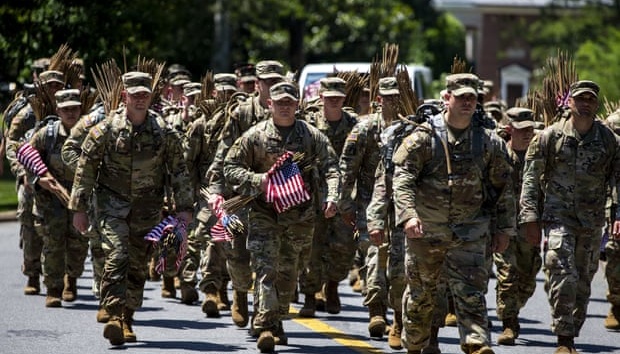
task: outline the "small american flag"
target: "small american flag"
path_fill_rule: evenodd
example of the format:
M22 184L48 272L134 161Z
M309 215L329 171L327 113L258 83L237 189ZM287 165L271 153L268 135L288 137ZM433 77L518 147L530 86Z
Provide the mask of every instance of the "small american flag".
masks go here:
M266 196L267 202L273 203L275 209L278 213L282 213L290 208L300 204L311 199L310 195L307 191L298 166L292 159L293 153L287 150L276 162L267 173L268 179L268 184Z
M218 197L214 204L215 215L218 220L215 225L211 229L211 237L214 242L227 241L233 240L231 236L226 229L228 221L228 216L225 211L223 207L223 203L224 201L223 197L219 196Z
M18 161L30 172L40 177L47 173L48 169L41 157L39 151L32 147L29 143L24 143L26 144L21 145L16 153Z

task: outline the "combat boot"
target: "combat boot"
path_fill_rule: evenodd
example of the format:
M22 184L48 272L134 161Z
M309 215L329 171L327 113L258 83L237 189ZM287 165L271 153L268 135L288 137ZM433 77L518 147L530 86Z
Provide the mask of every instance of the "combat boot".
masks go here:
M515 345L515 339L518 337L520 328L519 327L518 319L516 318L503 319L503 332L498 336L497 343L501 345L511 345L509 346Z
M136 334L132 331L133 318L134 310L128 309L126 308L123 313L122 329L124 341L130 343L137 342L137 338Z
M302 308L299 312L299 316L301 317L308 318L314 318L315 316L316 305L316 301L315 297L313 293L309 294L305 294L304 303L303 307Z
M554 354L573 354L577 353L577 352L574 347L574 337L566 336L558 336L557 347L555 351L554 350Z
M47 294L45 302L45 306L48 307L60 307L62 306L61 299L61 290L59 289L48 288L47 290Z
M27 295L38 295L40 292L40 285L39 276L30 276L28 279L26 286L24 288L24 294Z
M163 278L161 296L163 298L176 298L176 290L174 286L174 277L169 277L164 275Z
M218 302L218 297L217 290L213 285L206 287L205 294L205 298L202 303L202 310L208 317L213 318L221 317L217 306Z
M228 282L223 282L222 286L218 289L218 300L217 307L219 311L229 311L230 309L230 302L228 298L227 291L227 286Z
M248 309L247 292L243 292L235 290L233 290L233 303L231 309L231 316L234 324L240 327L244 327L248 324L249 316Z
M193 285L188 283L183 282L181 285L181 302L184 304L190 305L197 301L199 297L197 291Z
M151 258L151 260L149 262L149 268L148 266L149 272L149 280L152 281L158 281L161 279L161 275L156 271L156 267L157 261L155 258Z
M471 345L462 345L462 349L465 348L466 350L465 352L468 354L494 354L494 351L489 346L485 345L473 344L469 344Z
M77 280L75 277L71 277L66 274L65 273L64 280L64 288L62 294L62 299L63 301L72 302L76 300L77 296L77 283L76 285Z
M270 353L274 351L275 344L275 340L274 336L272 332L268 330L266 330L261 332L257 340L257 347L260 351L262 353Z
M121 318L117 316L112 316L108 322L104 327L103 336L110 341L111 344L116 346L124 344L125 342L123 330L123 323Z
M97 322L102 323L107 323L110 319L110 315L106 309L102 306L99 306L96 316L96 318Z
M321 291L315 293L316 311L320 311L322 312L326 311L325 293L323 292L324 286Z
M445 326L452 327L456 327L457 325L457 318L455 313L448 313L445 318Z
M274 344L277 345L288 345L288 338L285 333L283 327L283 322L279 320L278 328L273 335L274 335Z
M328 281L325 287L325 303L326 311L330 314L336 314L340 313L341 309L341 303L339 298L338 289L338 281Z
M402 331L402 312L394 312L394 321L391 327L388 337L388 344L392 349L397 350L402 349L401 335Z
M606 318L605 319L604 324L605 328L613 330L619 330L620 328L620 306L612 306Z
M441 351L439 347L438 336L439 327L435 326L431 326L431 333L428 345L422 349L421 353L424 354L441 354Z
M371 304L368 306L369 310L369 315L370 319L368 327L368 332L369 330L370 337L378 338L382 338L385 332L386 324L385 318L385 314L383 310L383 306L379 304Z

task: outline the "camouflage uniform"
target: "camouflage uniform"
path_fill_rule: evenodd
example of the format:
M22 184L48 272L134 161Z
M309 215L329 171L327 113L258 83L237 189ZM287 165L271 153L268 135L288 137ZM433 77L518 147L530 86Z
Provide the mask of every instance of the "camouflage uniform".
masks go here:
M594 120L592 128L585 136L580 136L573 126L570 115L566 114L556 123L547 128L532 140L526 155L520 206L520 223L544 222L545 247L544 256L545 287L552 312L552 332L559 336L576 338L585 320L591 281L598 267L599 250L601 241L601 231L605 223L605 200L611 177L620 182L620 154L618 137L598 120ZM615 220L620 219L616 212Z
M125 108L120 108L107 119L94 126L89 132L82 146L82 152L76 171L69 209L77 211L88 211L93 190L96 200L97 224L103 239L103 247L106 257L101 287L102 304L112 316L120 317L124 309L135 310L141 306L147 270L146 266L150 247L144 236L161 220L166 172L170 173L177 211L192 211L192 190L178 135L167 127L160 117L150 111L142 125L135 128L127 118Z
M311 246L314 223L316 213L312 201L305 202L277 215L271 204L266 203L263 196L259 196L252 202L249 217L250 222L247 246L252 253L253 267L256 273L255 293L258 297L258 307L254 320L254 328L260 331L275 331L282 328L279 323L287 313L294 294L299 270L306 267ZM245 195L255 195L260 193L261 178L285 151L301 152L316 159L312 164L322 173L326 180L327 187L326 200L336 202L338 197L339 179L337 158L327 138L316 129L304 122L297 120L287 138L283 137L271 119L258 124L242 135L231 148L226 157L224 168L226 179L236 190ZM313 173L302 173L306 187L312 186Z
M505 144L497 135L473 121L457 138L448 128L447 134L454 185L449 187L446 163L442 148L437 149L436 134L429 123L425 123L405 139L394 155L395 171L393 181L396 221L396 225L403 225L412 218L418 218L424 227L424 236L420 238L408 238L406 248L406 271L409 295L404 299L404 321L403 344L410 350L418 350L428 345L438 280L444 268L454 297L462 348L468 353L489 345L487 309L484 295L488 277L485 266L485 255L490 219L487 207L482 206L487 200L484 196L491 190L496 191L497 228L507 234L514 235L514 204L510 171ZM475 140L484 148L479 152L475 151ZM441 120L445 119L442 114L435 117Z

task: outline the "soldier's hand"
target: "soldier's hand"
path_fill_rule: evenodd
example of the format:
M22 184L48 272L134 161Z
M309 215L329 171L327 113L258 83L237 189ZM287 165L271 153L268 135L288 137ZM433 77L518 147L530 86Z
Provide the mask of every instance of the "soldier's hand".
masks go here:
M39 178L37 184L42 187L42 188L52 192L57 189L57 183L54 177L48 174Z
M542 235L541 228L538 222L529 222L524 224L526 241L530 244L534 246L540 246Z
M408 238L422 238L423 236L423 228L421 223L419 219L417 218L411 218L406 222L404 226L404 230Z
M493 235L492 244L492 249L494 253L502 253L508 248L510 241L509 235L505 233L501 232L497 232Z
M354 212L350 212L342 213L341 211L341 217L344 223L349 226L354 227L356 224L356 216Z
M385 235L384 230L379 229L381 230L373 230L369 231L369 236L370 240L373 245L378 246L382 244L383 243L384 235Z
M612 227L612 232L610 236L614 239L616 240L620 240L620 220L615 220Z
M224 201L224 199L221 195L217 194L214 194L209 197L208 202L207 200L208 207L214 215L216 211L219 207Z
M82 234L83 234L87 232L90 225L89 221L88 216L85 212L75 212L73 216L73 225L76 230Z
M337 212L337 208L336 203L335 203L331 201L324 204L324 217L327 218L331 218L335 216Z
M266 193L268 188L269 182L268 176L266 172L261 178L260 188L263 193Z

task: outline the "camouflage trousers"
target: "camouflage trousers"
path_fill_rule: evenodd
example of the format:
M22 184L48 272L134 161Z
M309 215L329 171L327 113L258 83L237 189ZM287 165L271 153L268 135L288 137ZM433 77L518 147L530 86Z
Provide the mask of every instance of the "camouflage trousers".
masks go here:
M339 282L347 277L347 275L353 264L356 248L356 242L354 238L353 229L351 226L345 224L339 214L327 220L320 211L317 215L314 228L314 234L312 238L312 250L309 262L308 269L302 271L299 279L300 287L300 292L304 294L313 294L321 290L322 284L330 281Z
M607 263L605 269L605 275L607 280L608 286L607 300L614 306L620 307L620 240L608 240L605 246L605 251L607 259Z
M435 315L436 300L439 293L438 288L442 272L444 272L449 286L453 293L461 344L476 345L489 345L487 308L484 294L488 279L485 255L486 251L487 237L472 241L461 240L451 233L446 233L436 236L406 240L406 256L405 261L408 286L408 295L403 299L404 305L402 341L407 350L420 350L428 344L430 336L430 328Z
M564 336L577 337L586 319L587 307L591 292L591 282L597 270L600 253L601 232L599 228L593 229L578 227L570 227L558 224L547 224L545 228L546 243L544 257L545 288L551 308L552 323L551 328L554 334Z
M197 233L197 229L199 228L199 221L194 217L194 221L188 225L187 242L187 250L184 258L179 268L178 273L181 283L194 287L198 281L197 273L202 255L202 253L205 248L206 240Z
M373 245L368 248L367 259L367 294L364 301L364 305L379 304L385 308L389 306L398 312L402 312L402 303L403 295L407 282L405 275L405 235L402 228L394 228L390 237L389 242L379 246Z
M79 234L73 226L73 222L72 213L66 209L59 207L52 211L46 212L43 217L35 217L34 225L37 233L42 239L44 244L42 255L42 267L44 278L44 285L49 289L63 290L64 285L63 275L77 278L82 275L84 268L84 264L88 251L88 239Z
M105 260L105 254L102 247L102 243L101 236L97 234L95 237L88 239L93 273L93 280L92 289L94 296L98 299L100 299L101 289L101 284L102 276L104 268Z
M105 255L105 262L101 285L101 303L112 316L120 316L124 308L135 310L142 306L144 287L148 271L147 262L151 254L151 247L149 242L144 240L144 237L161 219L159 210L154 210L150 215L130 216L123 219L114 217L104 214L100 214L98 223L99 231L102 237L102 245Z
M253 266L256 276L254 296L254 302L259 304L255 309L253 327L259 331L268 330L277 331L280 322L284 316L288 315L289 307L295 292L299 270L307 267L311 250L314 224L312 215L297 213L296 210L286 211L288 219L284 220L270 213L250 211L250 223L247 246L252 255Z
M517 238L510 241L508 248L502 253L494 253L493 256L497 271L496 297L497 309L496 309L499 320L517 319L519 314L520 309L524 307L529 298L534 294L536 286L536 276L541 267L542 262L540 246L531 246L525 239L524 230L520 229Z
M43 246L43 239L35 230L34 224L33 207L34 193L25 188L23 184L19 184L17 188L17 197L18 201L17 210L17 217L20 223L20 244L23 251L23 258L22 273L28 277L35 276L39 276L42 272L41 258Z

